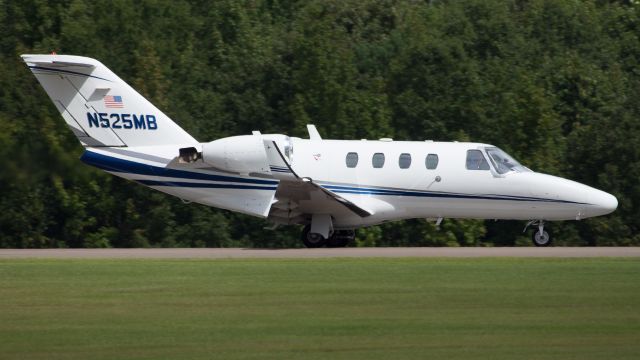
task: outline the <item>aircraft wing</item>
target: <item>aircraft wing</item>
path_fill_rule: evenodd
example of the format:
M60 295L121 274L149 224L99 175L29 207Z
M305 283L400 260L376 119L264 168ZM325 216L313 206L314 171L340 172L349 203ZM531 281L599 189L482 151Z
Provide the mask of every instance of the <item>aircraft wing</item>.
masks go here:
M265 146L271 167L272 172L275 171L279 173L283 177L309 185L311 190L318 190L325 194L329 198L333 200L346 208L361 217L367 217L372 215L372 212L343 197L315 182L311 178L295 172L287 161L276 141L268 140L264 140Z
M306 182L323 192L331 198L338 202L345 207L361 217L367 217L372 215L372 213L365 209L348 200L316 183L314 183L312 179L308 178L302 178L302 181Z

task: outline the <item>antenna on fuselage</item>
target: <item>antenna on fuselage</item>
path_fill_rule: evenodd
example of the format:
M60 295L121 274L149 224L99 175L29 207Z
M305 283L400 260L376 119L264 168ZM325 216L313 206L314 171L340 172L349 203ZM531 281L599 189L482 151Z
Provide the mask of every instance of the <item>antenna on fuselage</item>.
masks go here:
M315 125L309 124L307 124L307 128L309 135L310 140L322 140L322 139L317 129L316 129Z

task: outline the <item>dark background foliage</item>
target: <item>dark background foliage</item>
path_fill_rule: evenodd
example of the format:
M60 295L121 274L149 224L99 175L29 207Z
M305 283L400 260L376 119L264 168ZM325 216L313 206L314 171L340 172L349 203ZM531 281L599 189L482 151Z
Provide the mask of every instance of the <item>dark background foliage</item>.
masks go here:
M532 169L577 180L615 194L621 204L614 214L599 218L553 224L557 243L572 245L640 245L638 210L640 206L640 66L640 6L631 1L529 1L511 0L411 1L320 0L290 1L96 1L59 0L0 1L0 247L299 246L298 228L264 231L265 221L181 201L86 167L77 160L83 150L18 55L55 52L96 57L142 93L202 142L255 130L306 137L304 124L315 123L324 137L349 139L389 137L406 140L468 140L497 144ZM438 228L420 219L360 230L358 245L527 245L522 222L447 220Z

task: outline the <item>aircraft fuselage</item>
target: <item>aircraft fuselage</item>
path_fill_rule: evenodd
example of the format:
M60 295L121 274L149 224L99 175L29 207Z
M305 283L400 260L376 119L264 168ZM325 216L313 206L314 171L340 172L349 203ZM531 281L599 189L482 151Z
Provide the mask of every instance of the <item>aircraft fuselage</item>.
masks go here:
M550 237L543 227L546 220L577 220L609 213L616 209L617 201L614 196L580 183L531 171L495 146L478 143L375 140L324 140L313 125L308 125L309 139L291 138L285 135L253 133L200 143L98 60L80 56L48 54L29 54L21 56L85 150L81 161L113 174L189 201L265 218L276 225L287 224L305 225L301 239L308 246L344 246L356 236L353 229L389 221L413 218L455 218L528 220L539 228L532 236L537 246L549 246Z
M293 154L290 169L373 212L370 217L362 217L346 212L334 222L335 226L348 228L370 225L386 221L413 218L440 218L577 220L609 213L617 207L617 200L611 195L583 184L558 177L530 171L508 171L500 175L485 150L493 145L473 143L445 142L311 140L292 138ZM490 167L481 169L467 169L467 152L471 150L479 150ZM318 204L314 199L300 200L299 209L304 212L318 212ZM435 160L430 165L431 169L427 168L428 156ZM275 177L286 181L286 177L274 172ZM351 157L351 167L347 166L347 156ZM378 162L374 167L374 155ZM357 156L357 164L352 162Z

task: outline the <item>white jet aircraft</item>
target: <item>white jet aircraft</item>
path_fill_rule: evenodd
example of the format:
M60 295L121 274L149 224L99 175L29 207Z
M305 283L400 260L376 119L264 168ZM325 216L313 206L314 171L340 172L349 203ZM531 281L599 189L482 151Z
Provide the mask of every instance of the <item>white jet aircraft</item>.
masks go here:
M536 225L532 240L536 246L548 246L552 238L544 228L545 221L581 219L608 214L617 208L617 199L610 194L573 181L532 171L495 146L481 143L376 140L324 140L313 125L308 125L309 140L278 134L265 134L255 131L250 135L236 136L200 143L100 62L86 57L62 55L21 55L84 148L83 162L113 174L189 201L265 218L275 225L288 224L305 224L301 239L307 247L344 246L355 237L355 229L391 221L414 218L428 218L440 222L444 218L495 219L530 220L527 226Z

